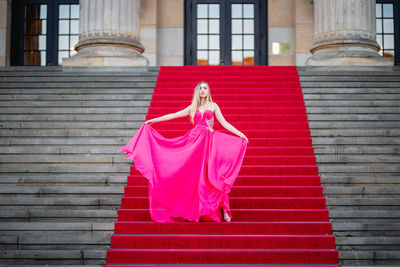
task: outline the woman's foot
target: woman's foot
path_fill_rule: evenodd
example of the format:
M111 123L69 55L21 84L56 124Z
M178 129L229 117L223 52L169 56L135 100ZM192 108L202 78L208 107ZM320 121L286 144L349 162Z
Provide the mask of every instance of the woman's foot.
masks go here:
M224 211L224 221L227 222L231 222L231 217L230 217L228 212L226 211Z
M174 221L179 222L186 222L189 221L181 217L171 217Z

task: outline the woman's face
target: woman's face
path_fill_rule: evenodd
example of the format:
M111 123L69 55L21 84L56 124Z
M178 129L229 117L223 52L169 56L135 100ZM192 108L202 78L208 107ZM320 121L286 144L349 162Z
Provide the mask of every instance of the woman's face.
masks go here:
M208 93L208 88L206 84L205 83L202 83L201 85L200 83L199 92L201 98L207 97Z

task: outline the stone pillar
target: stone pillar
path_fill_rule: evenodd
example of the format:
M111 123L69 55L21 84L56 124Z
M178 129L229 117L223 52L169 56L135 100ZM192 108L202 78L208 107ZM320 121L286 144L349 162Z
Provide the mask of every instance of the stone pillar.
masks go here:
M144 48L139 40L139 20L141 0L80 0L80 34L79 41L75 48L77 50L77 54L67 59L63 59L62 66L145 66L149 64L148 59L142 55Z
M379 45L376 41L376 25L375 0L314 0L314 36L315 41L310 50L314 54L307 60L306 65L315 65L319 66L324 65L332 66L337 65L393 65L393 61L382 57L378 53L380 49Z
M0 0L0 66L9 66L10 64L10 58L11 38L11 11L12 1L10 0Z

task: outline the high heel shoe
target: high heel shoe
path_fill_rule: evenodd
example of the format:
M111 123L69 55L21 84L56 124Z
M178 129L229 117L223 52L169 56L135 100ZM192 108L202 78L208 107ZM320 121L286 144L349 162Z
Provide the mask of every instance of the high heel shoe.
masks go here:
M231 220L231 217L230 217L228 212L226 211L224 211L224 220L225 222L229 222L230 224Z

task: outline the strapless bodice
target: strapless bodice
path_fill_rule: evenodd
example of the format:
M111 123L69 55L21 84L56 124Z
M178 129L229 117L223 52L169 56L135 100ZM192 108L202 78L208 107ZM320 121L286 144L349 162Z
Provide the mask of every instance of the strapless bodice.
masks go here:
M194 124L197 125L203 125L207 127L212 131L214 124L214 115L212 111L207 109L208 110L205 110L203 114L197 109L194 116Z

